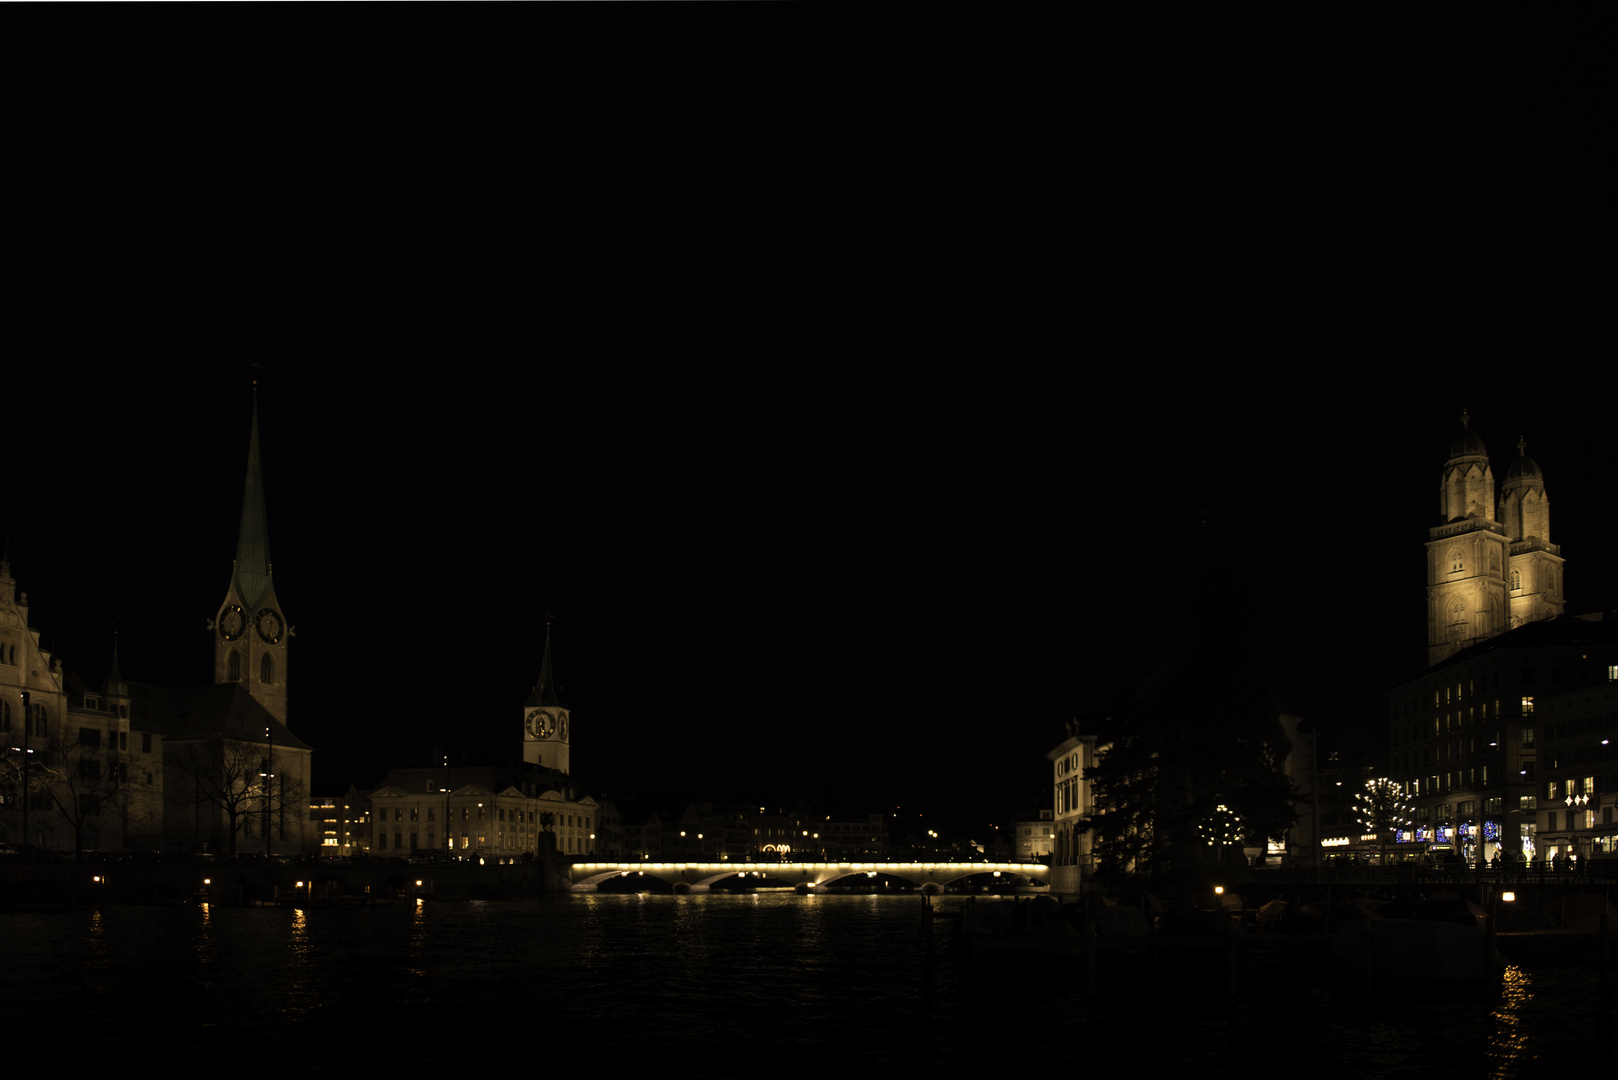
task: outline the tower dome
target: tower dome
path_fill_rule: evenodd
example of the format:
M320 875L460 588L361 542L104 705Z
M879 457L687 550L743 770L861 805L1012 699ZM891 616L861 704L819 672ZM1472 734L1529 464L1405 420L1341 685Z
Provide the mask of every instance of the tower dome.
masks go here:
M1526 445L1525 439L1520 437L1517 446L1519 454L1508 468L1503 483L1503 490L1507 491L1524 486L1534 486L1543 487L1543 473L1533 458L1527 456L1525 451Z
M1444 468L1440 488L1440 508L1443 521L1450 522L1470 518L1494 519L1495 491L1494 480L1485 444L1479 435L1471 431L1469 413L1464 409L1461 418L1462 430L1452 441L1449 457Z
M1548 515L1548 497L1542 472L1536 462L1526 455L1526 441L1520 437L1517 446L1519 453L1507 470L1500 492L1500 518L1505 525L1509 536L1514 540L1536 539L1545 543L1550 543Z
M1469 412L1463 409L1461 420L1464 429L1454 437L1450 447L1448 463L1453 464L1466 459L1481 459L1487 462L1487 451L1483 439L1476 433L1471 431L1469 425L1470 419Z

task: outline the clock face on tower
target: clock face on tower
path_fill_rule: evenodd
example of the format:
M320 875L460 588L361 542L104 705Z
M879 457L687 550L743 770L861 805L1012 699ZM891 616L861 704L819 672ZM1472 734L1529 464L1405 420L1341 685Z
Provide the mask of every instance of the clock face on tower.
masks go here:
M278 644L281 638L284 627L280 616L274 609L266 608L259 611L256 620L256 627L258 634L263 641L270 644Z
M219 618L218 625L219 631L223 639L227 641L234 641L240 637L246 625L246 620L242 607L233 604L226 607Z
M526 718L526 726L532 737L541 739L550 738L554 731L554 722L552 717L542 710L536 709L529 712Z
M566 715L563 715L559 723L559 738L565 743L568 739L568 719Z

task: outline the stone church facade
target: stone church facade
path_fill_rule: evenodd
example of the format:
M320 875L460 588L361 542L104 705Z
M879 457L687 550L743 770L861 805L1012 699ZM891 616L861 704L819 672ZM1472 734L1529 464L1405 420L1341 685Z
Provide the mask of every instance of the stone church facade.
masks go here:
M296 853L309 848L308 803L313 750L287 727L287 651L291 635L271 578L255 405L250 431L247 473L235 564L224 599L212 621L214 682L205 686L165 687L124 681L114 645L109 675L98 689L41 647L41 631L31 626L27 593L17 592L9 563L0 559L0 738L6 749L0 764L0 842L52 850L177 850Z
M1541 470L1521 439L1496 499L1495 479L1484 442L1470 427L1470 417L1463 413L1462 430L1453 441L1441 477L1439 496L1440 522L1430 528L1427 544L1428 662L1435 666L1466 647L1524 624L1553 618L1563 613L1563 561L1559 547L1550 541L1549 500Z

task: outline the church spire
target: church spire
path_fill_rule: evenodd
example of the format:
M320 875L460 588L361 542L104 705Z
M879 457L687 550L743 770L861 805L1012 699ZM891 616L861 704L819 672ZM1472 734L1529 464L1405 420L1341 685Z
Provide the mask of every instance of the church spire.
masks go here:
M239 594L249 610L253 610L263 596L270 581L271 569L268 552L267 527L259 451L256 389L255 385L247 469L235 565L235 576Z
M118 640L115 632L113 645L111 666L104 685L104 692L109 698L116 697L127 697L129 693L128 685L122 678L119 667L118 658Z
M547 621L547 633L540 676L525 707L563 707L556 692L552 669L551 648L551 624Z

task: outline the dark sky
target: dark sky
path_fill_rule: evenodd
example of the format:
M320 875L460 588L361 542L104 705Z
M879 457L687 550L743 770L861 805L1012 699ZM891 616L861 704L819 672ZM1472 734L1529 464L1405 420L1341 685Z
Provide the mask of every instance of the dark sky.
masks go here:
M1503 470L1520 433L1546 474L1571 609L1618 607L1612 552L1610 85L1598 38L1577 26L1454 20L1401 26L1223 21L926 4L301 9L8 8L3 60L12 122L6 143L3 515L15 573L47 645L97 680L118 630L126 678L183 684L209 678L210 619L228 584L256 378L276 587L297 634L289 660L292 728L316 747L316 786L365 784L442 746L458 761L512 756L551 612L557 674L575 715L574 770L613 795L677 792L865 812L895 805L1001 815L1046 796L1044 752L1127 676L1160 665L1185 646L1198 567L1216 565L1279 697L1351 753L1385 744L1382 692L1424 665L1423 543L1446 450L1464 406Z

